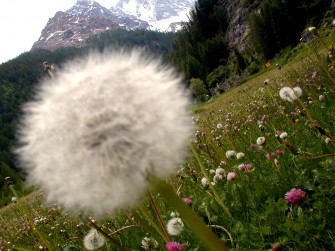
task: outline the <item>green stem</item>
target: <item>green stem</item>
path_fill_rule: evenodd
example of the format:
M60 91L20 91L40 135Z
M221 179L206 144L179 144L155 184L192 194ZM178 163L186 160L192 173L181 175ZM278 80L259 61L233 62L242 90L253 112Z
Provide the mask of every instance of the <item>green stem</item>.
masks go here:
M227 249L222 241L218 239L216 235L206 226L200 217L196 215L192 209L188 206L180 199L166 182L161 180L159 181L155 181L153 185L162 196L166 199L168 203L178 211L181 216L183 220L204 243L210 251L227 251Z
M197 153L192 145L191 144L191 149L197 160L200 166L201 170L207 181L213 193L215 198L218 203L224 210L228 215L231 219L232 217L232 216L228 209L217 193L214 187L211 183L210 179L207 173L205 168L202 163Z
M17 199L20 210L24 213L30 222L30 223L32 227L33 231L35 231L40 238L41 240L48 249L49 250L54 250L50 245L50 244L44 237L40 231L35 226L35 224L33 220L29 214L28 213L25 207L21 201L12 184L10 187L10 188L14 195Z
M133 209L132 214L137 222L155 239L161 248L161 250L167 250L167 249L163 243L161 241L158 235L153 231L151 226L139 216L139 214L134 210Z
M147 194L149 198L151 204L153 208L157 218L158 218L160 224L165 236L169 243L170 242L171 242L170 238L165 227L164 223L162 219L159 211L151 195L150 191L147 191Z

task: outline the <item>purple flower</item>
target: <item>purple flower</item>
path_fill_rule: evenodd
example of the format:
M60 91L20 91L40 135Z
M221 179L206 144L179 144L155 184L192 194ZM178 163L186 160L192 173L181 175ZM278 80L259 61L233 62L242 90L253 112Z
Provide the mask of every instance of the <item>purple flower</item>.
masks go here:
M263 148L263 146L261 144L259 147L259 150L262 150Z
M283 243L277 243L273 245L272 248L273 251L277 251L282 250L283 246L284 246Z
M306 194L305 193L305 192L300 189L293 188L289 193L288 191L285 195L285 198L286 202L295 206L299 206L305 199Z
M251 169L252 165L253 164L248 163L250 164L246 164L245 166L245 170L247 170Z
M229 172L227 176L227 180L230 181L235 179L236 177L236 173L234 172Z
M324 99L324 95L320 95L319 98L320 102L321 101Z
M178 251L184 249L182 248L188 245L184 243L185 244L180 244L177 242L170 242L166 244L166 248L170 251Z
M255 146L256 145L252 144L251 143L250 148L254 148Z
M279 155L279 156L284 154L284 151L276 150L276 154Z
M182 199L183 201L184 202L188 205L192 205L193 204L192 200L191 200L188 198L184 198Z
M266 156L267 159L270 159L271 158L271 154L269 153L267 153Z

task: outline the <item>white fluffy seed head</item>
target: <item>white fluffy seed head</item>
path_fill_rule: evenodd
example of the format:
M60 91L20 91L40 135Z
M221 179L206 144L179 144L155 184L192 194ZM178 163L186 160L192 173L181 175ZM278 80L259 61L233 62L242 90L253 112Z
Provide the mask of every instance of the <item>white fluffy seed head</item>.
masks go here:
M242 152L240 152L236 154L236 157L237 159L241 159L245 157L245 154Z
M279 95L282 100L292 102L302 95L302 89L299 87L295 87L292 89L289 87L284 87L279 91Z
M236 152L233 150L229 150L226 152L226 156L227 158L231 158L235 156L236 156Z
M186 152L189 137L194 134L188 110L189 95L182 86L182 79L170 68L162 65L159 60L150 59L137 50L130 52L117 52L93 53L83 58L69 63L57 73L55 81L49 79L42 82L35 101L27 104L24 108L25 113L18 138L22 145L17 152L27 173L29 183L46 189L48 201L58 201L68 211L82 211L99 217L108 212L131 206L141 197L143 191L149 188L149 179L158 178L166 178L183 159Z
M169 220L166 227L168 232L170 235L175 236L179 235L184 229L184 224L181 218L173 218Z
M84 237L84 247L88 250L94 250L99 248L103 246L105 243L104 237L99 233L98 233L96 229L91 229L89 233Z

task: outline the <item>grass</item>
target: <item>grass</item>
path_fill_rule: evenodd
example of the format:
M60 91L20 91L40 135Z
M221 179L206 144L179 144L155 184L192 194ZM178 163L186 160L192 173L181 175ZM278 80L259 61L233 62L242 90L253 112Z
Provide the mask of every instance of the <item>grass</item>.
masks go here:
M305 59L284 66L282 70L272 69L214 98L209 102L195 106L193 110L194 122L199 127L192 140L195 157L189 157L185 162L168 181L174 192L181 198L187 198L192 202L189 206L229 249L240 250L307 250L330 250L335 248L335 216L334 212L335 195L334 120L335 115L334 70L332 62L328 63L327 72L320 61L306 52L303 47L301 54ZM0 209L0 249L35 250L46 250L46 243L32 230L37 227L54 250L84 250L83 239L92 227L96 227L114 239L127 250L163 250L166 243L171 241L188 244L183 250L207 250L204 243L194 236L194 231L187 226L177 235L166 234L164 230L168 221L179 215L160 193L152 191L150 197L143 198L141 204L132 210L125 210L105 219L88 218L81 214L70 216L56 205L47 205L43 203L43 192L37 191L22 200L33 222L29 222L16 203ZM290 87L299 86L302 90L302 96L292 102L282 100L277 93L284 86ZM304 195L293 203L286 194L294 188L300 189ZM116 250L113 242L106 238L106 243L100 250ZM260 136L265 138L265 144L256 144ZM234 151L235 155L229 157L228 151ZM269 84L264 84L264 79L269 79ZM325 60L325 54L320 57Z

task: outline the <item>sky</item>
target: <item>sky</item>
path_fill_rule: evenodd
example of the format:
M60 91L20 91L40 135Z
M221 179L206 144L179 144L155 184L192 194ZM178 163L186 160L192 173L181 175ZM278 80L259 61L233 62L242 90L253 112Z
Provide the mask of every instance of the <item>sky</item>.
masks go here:
M49 19L53 17L57 11L65 11L73 6L76 2L76 0L56 0L52 1L44 0L2 0L0 11L0 64L20 55L22 53L30 50L34 42L38 40L44 27L45 27ZM115 5L119 0L97 0L95 1L107 8Z

